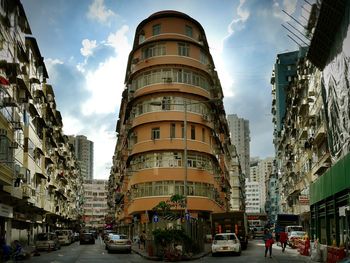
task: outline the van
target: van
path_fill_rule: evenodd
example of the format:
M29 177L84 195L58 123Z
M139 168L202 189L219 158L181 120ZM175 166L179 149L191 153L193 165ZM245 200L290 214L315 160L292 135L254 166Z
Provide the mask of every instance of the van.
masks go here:
M68 245L74 242L73 234L72 230L58 230L57 229L56 234L58 237L59 243L62 245Z

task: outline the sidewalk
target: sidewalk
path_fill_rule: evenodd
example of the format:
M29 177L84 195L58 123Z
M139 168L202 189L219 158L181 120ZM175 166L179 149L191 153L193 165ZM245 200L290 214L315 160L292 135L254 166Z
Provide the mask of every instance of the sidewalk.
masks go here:
M137 243L133 243L132 246L132 250L133 252L138 254L144 258L151 260L158 261L162 261L163 259L159 257L155 256L149 256L149 254L147 250L141 248L141 250L139 247ZM199 259L211 253L211 244L209 243L205 243L204 246L204 250L203 252L190 256L192 257L186 260L194 260Z

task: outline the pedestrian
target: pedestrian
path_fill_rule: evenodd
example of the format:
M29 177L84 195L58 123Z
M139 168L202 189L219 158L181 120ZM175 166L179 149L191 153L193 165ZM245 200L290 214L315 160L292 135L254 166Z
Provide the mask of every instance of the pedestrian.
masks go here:
M265 244L265 257L267 256L267 252L269 252L269 255L271 259L272 257L272 246L274 242L272 235L267 228L266 230L265 228L264 235L264 239L263 237Z
M143 248L144 249L145 249L146 239L146 235L145 231L142 231L140 238L140 242Z
M287 233L285 232L280 232L280 236L279 240L281 244L282 250L282 252L284 252L286 247L288 238L287 237Z

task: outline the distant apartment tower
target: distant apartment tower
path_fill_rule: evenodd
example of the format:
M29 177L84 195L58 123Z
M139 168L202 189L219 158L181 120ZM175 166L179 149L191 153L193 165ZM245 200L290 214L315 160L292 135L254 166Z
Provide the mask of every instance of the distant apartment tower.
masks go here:
M231 138L232 144L236 146L237 152L240 160L243 173L249 178L250 167L249 163L250 157L250 138L249 121L239 117L235 114L229 114L227 117Z
M94 161L93 163L94 155L94 146L92 141L88 140L86 136L82 135L79 135L75 136L69 136L69 140L74 146L75 151L75 155L78 161L81 171L81 173L84 179L87 179L92 180L93 178L93 173Z
M246 193L245 196L246 196L245 203L246 213L250 214L255 213L260 213L260 190L259 183L256 181L252 181L251 179L247 178L245 184Z
M259 204L253 203L259 207L259 212L265 212L266 197L267 187L267 182L272 172L273 158L269 157L262 160L257 158L252 158L250 161L250 180L246 182L246 197L247 195L246 203L246 207L252 207L252 200L248 197L252 197L250 192L257 187L258 189L259 197L258 195Z
M85 227L98 228L105 228L105 218L107 214L107 191L108 191L107 187L108 181L106 180L84 180L84 203L83 207L84 211L83 219Z

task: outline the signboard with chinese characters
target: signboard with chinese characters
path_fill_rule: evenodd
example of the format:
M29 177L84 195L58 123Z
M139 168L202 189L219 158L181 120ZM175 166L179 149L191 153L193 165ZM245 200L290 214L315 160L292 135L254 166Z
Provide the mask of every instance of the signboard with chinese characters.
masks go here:
M306 195L300 195L299 198L299 204L302 205L309 205L309 197Z

